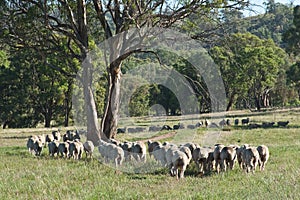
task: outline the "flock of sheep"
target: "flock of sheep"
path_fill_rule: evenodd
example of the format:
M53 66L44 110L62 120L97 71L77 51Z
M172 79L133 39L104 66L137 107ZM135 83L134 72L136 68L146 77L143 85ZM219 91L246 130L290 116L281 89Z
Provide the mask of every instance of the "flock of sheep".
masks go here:
M179 178L183 178L185 170L192 160L194 161L197 168L197 173L204 174L210 173L212 170L216 170L217 174L221 171L225 171L229 169L233 169L235 162L237 161L241 169L243 169L247 172L254 172L259 165L260 170L264 170L266 164L269 158L269 150L267 146L263 145L256 147L251 146L247 144L241 146L233 145L225 146L221 144L216 144L213 148L209 147L201 147L197 144L192 143L188 143L179 146L166 142L162 144L157 141L148 141L148 149L150 156L154 156L154 159L161 163L162 166L166 167L170 170L171 174ZM180 174L178 174L178 170L180 170Z
M83 152L85 152L87 157L92 157L92 153L94 150L94 146L92 142L91 141L87 141L84 143L80 142L80 136L78 132L71 131L67 131L61 138L61 135L59 131L53 131L52 133L45 135L34 135L29 137L27 141L27 147L29 152L37 156L40 156L43 149L44 148L48 146L49 154L51 156L59 156L67 158L72 158L76 160L81 159L83 154ZM62 141L61 140L62 137Z
M217 144L213 147L201 147L197 144L193 143L189 143L178 145L167 142L161 143L158 141L147 141L147 145L143 142L121 142L111 139L106 141L102 140L99 141L98 150L105 163L113 163L117 169L124 162L129 162L134 160L138 162L146 163L147 150L151 158L154 158L161 166L167 168L172 176L176 176L176 178L183 178L185 171L188 166L193 161L196 166L198 174L210 174L214 169L217 173L233 168L237 161L240 168L247 172L255 172L258 165L260 170L264 170L266 164L269 158L269 150L267 146L263 145L256 147L245 144L241 146L233 145L225 146L221 144ZM35 136L30 136L27 142L27 147L30 153L40 157L43 148L48 146L50 156L59 156L66 158L72 158L76 160L81 159L84 151L87 157L91 158L95 147L91 141L87 141L84 143L80 143L80 136L78 132L68 131L61 137L60 131L53 131L51 134Z

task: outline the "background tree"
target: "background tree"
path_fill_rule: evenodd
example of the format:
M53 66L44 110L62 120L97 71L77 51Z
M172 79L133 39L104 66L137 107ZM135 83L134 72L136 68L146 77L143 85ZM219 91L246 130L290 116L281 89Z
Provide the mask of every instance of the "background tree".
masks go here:
M249 33L243 34L237 33L239 34L234 34L222 41L220 46L212 47L211 54L216 63L220 66L220 70L223 78L228 99L227 110L230 110L236 101L238 96L241 99L248 99L250 102L253 97L255 106L258 110L263 106L269 106L269 93L272 89L275 83L280 67L284 64L285 52L274 44L274 42L270 40L264 40L260 39L256 36ZM250 100L248 96L252 97L251 98Z

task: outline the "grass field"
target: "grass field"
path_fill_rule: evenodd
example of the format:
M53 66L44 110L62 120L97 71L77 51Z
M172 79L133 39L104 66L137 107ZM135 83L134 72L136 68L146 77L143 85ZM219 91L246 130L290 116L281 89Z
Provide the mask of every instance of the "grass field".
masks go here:
M187 168L185 179L177 181L174 177L170 177L167 170L156 168L146 173L135 174L119 171L100 163L97 159L98 155L96 149L95 157L92 161L85 159L77 161L49 157L46 149L44 149L41 157L34 157L27 152L26 145L27 136L34 134L49 133L51 129L16 129L0 130L0 159L0 199L130 199L300 199L300 161L299 157L300 149L300 111L291 111L248 114L251 120L257 123L264 121L290 120L288 128L250 129L245 129L241 127L232 128L228 131L218 131L219 135L214 141L226 144L240 144L248 143L256 146L262 144L269 146L270 152L270 159L264 172L258 171L254 174L246 174L236 166L234 170L225 173L217 174L213 173L207 176L195 176L195 167L193 163ZM202 144L203 136L210 133L205 127L192 131L193 141ZM134 138L146 138L148 135L121 134L118 139L125 140L134 140ZM155 162L149 158L145 167L151 168ZM179 142L181 137L175 137L166 140ZM191 130L184 130L180 135L189 135ZM147 124L147 119L140 120L141 124ZM170 123L177 123L174 117ZM195 122L194 118L189 122Z

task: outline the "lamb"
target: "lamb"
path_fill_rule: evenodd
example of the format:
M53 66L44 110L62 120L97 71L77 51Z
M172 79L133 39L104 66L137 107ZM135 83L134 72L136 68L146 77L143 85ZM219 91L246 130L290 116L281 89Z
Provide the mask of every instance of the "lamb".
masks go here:
M211 170L211 165L213 161L213 151L211 148L207 148L199 147L195 149L192 156L197 168L198 173L205 173Z
M80 141L76 140L72 142L70 142L69 147L69 158L71 157L75 158L73 159L76 160L81 159L84 149L83 145Z
M269 151L268 147L264 145L261 145L257 147L257 150L259 154L260 158L259 166L261 171L263 171L265 169L265 165L267 162L269 158Z
M180 178L184 178L184 173L189 163L189 160L186 154L183 152L179 150L175 150L172 157L172 162L171 175L176 176L177 180ZM178 169L180 169L180 174L178 174Z
M184 144L184 146L188 147L190 150L193 155L193 151L200 145L198 145L194 143L189 142L189 143Z
M236 157L236 146L227 146L223 148L222 149L220 153L220 157L221 161L220 166L221 166L221 170L226 171L227 167L228 168L232 170L234 166L234 164Z
M68 158L69 156L69 147L70 143L73 143L69 141L70 142L61 142L58 146L58 154L62 155L60 156L63 157Z
M53 156L58 155L58 150L59 142L55 140L49 143L48 144L49 155L55 157Z
M259 154L256 148L254 147L249 147L243 151L243 164L245 167L247 173L251 171L254 173L257 166L260 162L260 159Z
M147 152L145 144L142 142L134 142L132 146L131 151L130 151L133 157L138 161L146 162L146 150Z
M213 155L215 163L215 168L217 172L218 173L219 173L220 165L221 161L220 154L222 150L225 146L221 144L218 144L217 146L216 144Z
M105 142L106 141L100 140L99 143L98 150L102 157L104 157L106 163L107 162L114 161L115 167L121 166L124 159L124 152L122 148L113 144Z
M148 143L148 151L151 158L153 151L155 147L160 145L162 144L158 141L156 141L152 142L151 140L148 140L147 145Z

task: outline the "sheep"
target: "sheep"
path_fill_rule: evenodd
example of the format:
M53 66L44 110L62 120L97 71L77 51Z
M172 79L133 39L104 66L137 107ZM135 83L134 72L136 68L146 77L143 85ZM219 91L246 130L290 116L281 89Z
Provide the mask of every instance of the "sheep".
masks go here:
M131 155L131 151L133 144L132 142L126 142L128 141L121 143L118 145L123 149L124 153L124 157L125 161L130 161L132 157Z
M222 150L225 146L221 144L218 144L217 146L216 144L213 155L215 163L215 168L217 172L218 173L219 173L220 165L221 161L220 154Z
M289 123L289 121L278 121L277 123L278 127L286 127Z
M161 129L161 131L166 130L172 130L172 128L168 125L163 125Z
M34 151L36 156L40 156L44 145L42 142L43 141L37 140L36 140L34 144Z
M44 134L43 135L39 135L37 136L38 140L40 140L44 146L45 148L46 146L46 138Z
M88 155L91 159L92 157L92 155L95 147L94 146L93 142L91 141L86 141L83 145L85 153L86 153L86 157L88 158Z
M183 152L179 150L176 150L173 152L172 161L171 175L176 176L177 180L180 178L184 178L184 173L189 163L189 160L186 154ZM180 169L180 174L178 174L178 169Z
M156 146L158 146L162 144L158 141L155 141L153 142L150 140L147 141L148 147L148 151L151 158L153 150Z
M48 143L49 143L55 140L55 139L52 133L51 134L47 134L45 138L47 144Z
M77 139L78 140L80 140L81 139L78 131L74 131L76 132L68 130L63 136L63 142L65 142L69 140L69 141L73 141Z
M158 145L160 146L155 146L155 148L153 150L152 154L155 160L159 162L163 167L166 167L167 166L166 153L169 147L162 145Z
M29 153L34 154L35 153L35 149L34 145L35 143L38 139L38 137L34 135L32 136L30 136L27 141L27 146Z
M81 159L84 149L83 145L80 141L76 140L72 142L70 142L69 147L69 158L73 157L75 161L76 160Z
M236 127L239 123L239 119L235 119L234 121L234 125L236 125Z
M213 158L213 149L206 147L199 147L195 149L192 155L193 161L195 162L197 169L198 173L205 173L211 170L212 167L210 165L212 164Z
M186 128L191 129L195 129L196 127L196 126L191 124L186 126L188 127Z
M105 142L106 141L100 140L99 143L98 150L102 157L104 157L106 163L107 162L114 161L115 167L121 166L124 159L124 152L122 148L113 144Z
M250 120L249 118L245 118L247 119L243 119L241 120L242 124L243 125L247 124L251 121Z
M241 169L244 169L245 166L241 165L243 164L243 151L250 146L248 145L250 144L245 144L243 145L238 148L237 148L236 152L237 156L237 160L239 165Z
M146 147L144 143L139 141L140 142L134 142L131 149L131 153L134 158L138 161L146 162Z
M186 126L182 123L178 123L177 125L173 125L173 130L184 129L185 127Z
M183 145L184 146L185 146L189 148L192 154L193 154L193 152L198 146L198 145L194 143L189 142Z
M227 125L226 122L226 121L227 120L223 119L219 122L219 126L222 127Z
M48 144L49 155L55 157L53 156L58 155L58 150L59 142L55 140L49 143Z
M264 145L261 145L257 147L257 150L259 154L260 158L259 166L261 171L263 171L265 169L265 165L267 162L269 158L269 151L268 147Z
M69 156L69 147L72 142L70 141L66 142L61 142L58 146L58 154L62 155L60 156L63 157L68 158Z
M221 161L220 166L221 166L221 170L226 171L228 167L232 170L234 166L234 164L236 157L236 146L227 146L223 148L222 149L220 153L220 157Z
M117 134L124 133L126 133L126 127L124 128L118 128L117 130Z
M251 171L254 173L257 166L260 162L260 159L258 151L255 147L249 147L243 151L243 164L247 173Z
M61 135L59 131L60 130L56 131L52 131L52 134L55 140L60 141L61 137Z
M181 151L185 153L187 157L189 162L190 162L191 158L192 160L192 155L191 151L188 147L184 146L182 146L178 149Z

